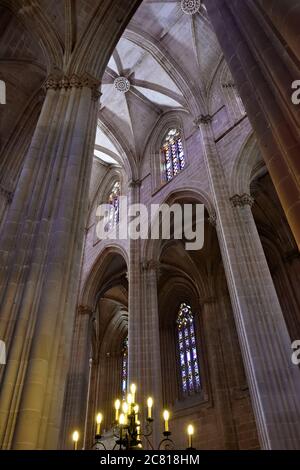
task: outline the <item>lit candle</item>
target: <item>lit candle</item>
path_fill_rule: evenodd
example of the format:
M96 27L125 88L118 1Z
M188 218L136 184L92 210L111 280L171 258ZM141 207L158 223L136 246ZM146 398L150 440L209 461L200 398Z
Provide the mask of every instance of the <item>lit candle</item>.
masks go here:
M128 409L128 413L131 414L131 407L133 403L133 399L132 394L128 394L127 399Z
M125 420L124 424L127 424L128 414L129 408L128 403L124 402L122 406L122 410L124 415Z
M189 425L187 429L188 437L188 447L191 448L192 448L192 438L194 434L194 427L191 425Z
M79 433L80 432L76 431L73 434L72 438L73 440L74 446L74 450L77 451L78 449Z
M122 412L122 414L120 414L119 419L119 424L121 427L125 425L125 416Z
M116 412L115 417L115 421L118 422L119 418L119 412L121 405L121 403L119 399L118 398L115 402L115 408Z
M100 413L99 412L96 418L96 435L100 436L101 434L101 425L103 418L102 414Z
M138 420L139 406L140 405L135 405L134 407L135 421L137 422Z
M137 420L136 422L137 426L137 440L139 441L141 437L141 430L140 421Z
M148 419L152 419L152 414L153 400L150 396L147 401L148 411Z
M120 434L120 439L122 442L123 435L122 437L123 432L123 428L125 424L125 416L122 412L122 415L121 413L119 418Z
M169 411L165 410L163 414L163 416L165 424L165 432L169 432L169 420L170 416Z
M125 416L126 415L127 415L129 410L129 406L127 402L124 402L122 406L122 410Z
M132 384L130 388L130 389L132 396L132 400L134 404L135 402L135 398L136 390L137 388L135 384Z

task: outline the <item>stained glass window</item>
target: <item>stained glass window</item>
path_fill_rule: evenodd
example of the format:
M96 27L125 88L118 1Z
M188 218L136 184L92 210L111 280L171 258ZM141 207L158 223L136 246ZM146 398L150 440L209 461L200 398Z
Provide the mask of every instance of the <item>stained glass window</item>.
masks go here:
M188 395L196 393L200 391L201 387L200 371L199 366L197 348L195 334L194 316L190 306L186 303L182 303L180 306L177 319L177 329L179 353L180 368L182 389L183 393Z
M128 339L127 337L124 341L123 345L122 354L122 373L121 386L122 398L125 399L126 397L127 391L128 371Z
M108 203L110 206L110 211L108 227L109 230L116 226L119 222L120 212L119 214L119 209L120 187L120 182L116 182L113 187L112 191L109 196Z
M174 128L174 129L169 130L165 138L162 149L163 155L163 161L166 181L171 181L185 166L185 159L182 141L181 135L178 129Z

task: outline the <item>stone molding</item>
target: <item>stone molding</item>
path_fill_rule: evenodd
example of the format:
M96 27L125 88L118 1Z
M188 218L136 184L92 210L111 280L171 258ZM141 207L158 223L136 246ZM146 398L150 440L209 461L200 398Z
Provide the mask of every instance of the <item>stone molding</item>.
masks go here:
M239 195L237 194L230 198L230 202L231 202L233 207L235 208L240 207L242 208L248 205L248 206L252 207L253 206L255 201L253 197L250 195L246 193L242 195Z
M101 94L99 87L101 83L99 80L86 73L80 76L76 74L67 75L61 74L58 75L50 74L47 79L44 85L45 90L52 90L65 89L65 90L74 88L79 89L86 87L92 89L92 99L96 101L100 98Z

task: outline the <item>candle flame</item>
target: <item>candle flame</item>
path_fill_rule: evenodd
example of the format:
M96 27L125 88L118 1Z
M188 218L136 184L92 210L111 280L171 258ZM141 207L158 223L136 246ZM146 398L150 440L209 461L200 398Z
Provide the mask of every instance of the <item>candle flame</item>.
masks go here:
M147 401L148 408L152 408L153 404L153 400L150 396Z
M189 425L187 429L188 434L189 436L193 436L194 434L194 429L193 425Z

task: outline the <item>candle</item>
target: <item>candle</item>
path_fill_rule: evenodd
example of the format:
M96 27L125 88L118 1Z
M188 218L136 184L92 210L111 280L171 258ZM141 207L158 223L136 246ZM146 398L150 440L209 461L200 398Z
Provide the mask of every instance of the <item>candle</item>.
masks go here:
M77 451L78 449L79 433L80 432L76 431L73 434L72 438L73 440L74 446L74 450Z
M135 384L132 384L130 388L130 391L132 395L132 400L134 404L135 402L135 398L136 390L137 388Z
M131 414L131 407L133 403L133 399L132 394L128 394L127 399L128 409L128 413Z
M122 412L122 415L121 413L119 418L120 434L120 440L122 441L123 436L122 435L123 431L123 427L125 424L125 416Z
M137 440L140 441L141 435L141 430L140 421L137 420L136 422L137 426Z
M100 436L101 434L101 425L103 418L102 414L100 413L99 412L96 418L96 435Z
M148 419L152 419L152 414L153 400L150 396L147 401L148 411Z
M139 406L140 405L135 405L134 407L135 421L137 422L138 420Z
M165 410L163 414L163 416L165 423L165 432L169 432L169 420L170 416L169 411Z
M115 417L115 421L118 422L119 418L119 412L121 405L121 403L119 399L118 398L115 402L115 411L116 409Z
M191 425L189 425L187 429L188 437L188 447L191 448L192 448L192 438L194 434L194 427Z
M120 414L119 419L119 424L121 427L125 425L125 416L122 412L122 414Z
M122 410L124 415L124 420L125 418L124 424L127 424L128 417L128 413L129 409L128 403L124 402L122 406Z

